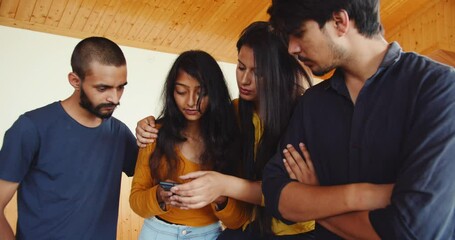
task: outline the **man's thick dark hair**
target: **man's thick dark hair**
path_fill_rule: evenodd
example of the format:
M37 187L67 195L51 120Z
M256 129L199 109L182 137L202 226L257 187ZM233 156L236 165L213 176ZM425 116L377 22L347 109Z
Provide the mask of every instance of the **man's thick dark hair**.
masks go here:
M201 92L200 97L204 96L208 96L209 100L207 108L200 120L200 127L205 147L201 157L201 163L202 169L209 170L213 170L229 174L236 174L238 169L237 163L240 156L240 146L237 139L240 135L235 113L222 71L214 58L206 52L198 50L193 50L184 52L178 56L171 68L166 79L163 93L164 105L161 113L156 122L161 125L160 132L157 139L157 144L154 152L150 158L150 166L152 175L156 181L171 179L177 180L179 165L180 160L176 152L176 145L187 140L182 134L187 125L187 121L175 102L174 93L177 79L181 71L185 72L197 80L201 86ZM199 109L200 102L199 98L197 104ZM166 161L162 160L165 155Z
M292 113L297 97L304 93L304 88L301 82L306 81L307 85L311 86L310 78L306 72L296 59L289 54L285 42L271 30L271 25L267 22L254 22L244 29L237 43L238 52L244 46L250 47L253 51L255 62L255 68L257 96L259 100L259 110L263 128L263 134L258 144L255 155L255 130L252 121L254 109L254 102L239 99L239 113L242 137L243 163L247 179L255 180L261 180L263 170L266 164L275 152L281 135L285 130ZM256 220L251 225L259 230L262 236L266 233L271 234L271 216L267 215L263 208L258 208L256 212Z
M270 21L275 30L283 34L288 35L298 30L303 22L307 20L315 20L321 29L331 18L333 13L344 9L349 14L350 19L354 21L359 33L366 37L371 38L379 34L382 34L382 27L380 23L379 8L379 0L272 0L272 4L268 10L268 14L270 15Z
M84 80L86 74L90 67L90 64L94 61L101 63L99 64L114 66L118 67L121 66L126 65L126 60L122 51L118 45L114 42L106 38L102 37L88 37L79 42L76 46L72 54L71 61L72 71L77 74L80 79Z

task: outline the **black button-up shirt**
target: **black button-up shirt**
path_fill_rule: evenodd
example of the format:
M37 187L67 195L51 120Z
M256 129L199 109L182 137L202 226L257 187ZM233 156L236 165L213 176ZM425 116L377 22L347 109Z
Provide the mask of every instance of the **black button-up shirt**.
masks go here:
M376 183L396 183L389 208L370 211L370 220L377 233L384 239L455 239L455 72L454 68L439 64L417 54L402 52L398 43L392 43L377 72L367 80L360 92L354 105L350 98L341 69L337 70L332 78L309 89L300 99L276 155L270 161L264 171L263 184L266 206L275 217L282 218L278 210L279 196L283 187L291 181L282 163L282 149L289 143L295 146L300 142L304 142L310 153L321 185L334 185L363 182ZM327 236L325 229L318 225L315 233L322 239L337 239L335 235Z

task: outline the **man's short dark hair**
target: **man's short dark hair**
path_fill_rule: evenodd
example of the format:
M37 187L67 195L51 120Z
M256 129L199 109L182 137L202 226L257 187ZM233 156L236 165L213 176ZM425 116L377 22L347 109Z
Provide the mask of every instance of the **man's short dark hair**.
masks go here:
M118 67L121 66L126 65L126 60L122 51L118 45L114 42L106 38L102 37L88 37L79 42L76 46L72 54L71 61L72 71L77 74L82 81L85 77L90 65L94 61L98 62L101 64L106 65L110 65Z

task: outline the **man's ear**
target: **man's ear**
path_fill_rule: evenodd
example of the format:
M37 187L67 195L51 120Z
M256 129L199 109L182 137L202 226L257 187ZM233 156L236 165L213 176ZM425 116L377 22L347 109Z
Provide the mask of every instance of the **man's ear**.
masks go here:
M75 91L79 91L81 86L81 80L74 72L70 72L68 75L68 80L71 85L72 85L75 90Z
M336 30L336 31L340 36L345 34L347 33L350 26L350 20L347 11L342 9L342 10L337 11L332 14L333 21L334 27Z

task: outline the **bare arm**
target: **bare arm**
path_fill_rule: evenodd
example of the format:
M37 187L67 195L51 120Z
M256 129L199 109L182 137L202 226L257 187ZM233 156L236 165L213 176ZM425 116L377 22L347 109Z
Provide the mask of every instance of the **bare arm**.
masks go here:
M158 130L155 125L155 119L153 116L149 116L145 118L140 120L137 124L136 129L136 133L137 145L140 147L144 147L148 144L154 142L157 137L158 131Z
M0 215L0 239L3 240L13 240L15 239L13 231L11 227L7 221L6 217L4 213L5 209L7 205L11 200L19 185L19 183L12 182L6 181L0 179L0 206L1 210Z
M205 206L215 201L219 196L224 196L254 204L261 204L262 199L261 184L260 182L255 182L232 176L223 174L213 171L198 171L181 176L182 179L192 179L192 181L172 188L171 191L177 193L170 198L181 203L187 208L193 209Z
M376 185L376 184L361 183L333 186L317 186L318 182L311 159L310 155L303 144L298 145L304 156L303 158L292 145L287 145L287 149L283 151L285 158L284 165L291 178L298 180L300 182L293 182L284 187L279 202L279 210L285 219L295 221L304 221L314 219L319 219L353 211L372 210L372 209L383 208L389 204L393 185L389 184Z
M359 212L353 212L318 220L318 223L325 227L327 229L340 236L345 239L355 240L359 239L364 239L379 240L380 238L376 232L373 228L369 219L369 211L361 211Z

